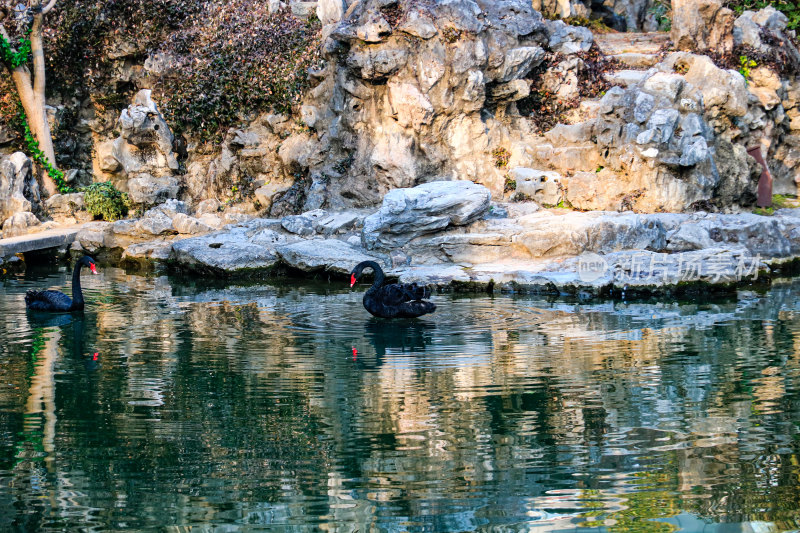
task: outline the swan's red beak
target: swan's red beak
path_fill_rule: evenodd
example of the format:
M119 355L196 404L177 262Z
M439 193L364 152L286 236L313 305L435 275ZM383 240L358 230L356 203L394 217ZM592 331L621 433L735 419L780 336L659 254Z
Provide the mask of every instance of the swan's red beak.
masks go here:
M351 289L355 284L356 282L356 278L354 274L351 274L350 285Z
M89 266L92 273L93 274L98 274L96 267L94 263L90 263Z

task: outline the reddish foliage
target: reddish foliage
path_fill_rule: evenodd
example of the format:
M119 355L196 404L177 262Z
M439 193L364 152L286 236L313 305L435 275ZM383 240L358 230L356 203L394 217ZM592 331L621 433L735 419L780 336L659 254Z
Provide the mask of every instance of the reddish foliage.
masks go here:
M582 99L596 98L600 96L611 87L611 83L606 79L606 74L620 67L616 60L606 57L594 43L589 51L576 54L583 62L583 66L578 70L578 86L579 98L563 99L552 93L543 89L543 74L565 58L557 54L549 54L541 64L526 77L533 80L530 96L516 103L521 114L532 117L538 133L547 132L560 122L566 122L565 114L569 111L578 107Z
M265 4L248 0L233 0L204 13L204 20L192 20L188 30L174 33L162 50L172 54L179 60L174 71L160 81L157 92L164 105L168 120L200 130L201 136L232 124L243 114L271 108L285 113L298 103L307 84L307 69L319 60L319 26L294 18L287 9L270 15Z
M285 112L298 102L303 89L307 86L307 68L319 58L319 24L295 19L288 10L270 15L266 2L254 0L75 0L70 3L62 3L47 17L46 54L51 85L47 91L85 98L89 89L96 101L116 107L124 106L135 87L114 77L120 60L110 57L111 51L134 47L134 54L126 58L141 64L150 53L164 52L174 59L171 70L155 84L154 94L168 120L177 131L195 130L204 138L219 138L226 129L237 122L241 114L272 108Z

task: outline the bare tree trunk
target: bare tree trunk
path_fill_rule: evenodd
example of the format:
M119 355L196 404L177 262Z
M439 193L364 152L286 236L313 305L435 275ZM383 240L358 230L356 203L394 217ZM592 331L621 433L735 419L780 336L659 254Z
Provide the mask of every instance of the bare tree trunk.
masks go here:
M53 143L45 107L45 89L46 83L44 54L42 36L43 17L55 4L56 0L51 0L46 6L36 10L33 19L30 36L33 68L32 73L26 65L19 65L11 71L12 78L14 82L32 134L39 144L40 149L53 167L57 168ZM58 193L57 186L47 173L46 169L42 169L42 183L48 196ZM0 24L0 35L10 41L9 37L4 28Z
M53 167L57 169L53 144L45 107L46 102L45 89L45 64L42 37L42 31L43 13L35 14L30 36L33 66L33 105L28 109L23 102L31 131L39 143L39 147L45 155ZM44 171L42 176L45 188L49 197L58 192L55 182Z

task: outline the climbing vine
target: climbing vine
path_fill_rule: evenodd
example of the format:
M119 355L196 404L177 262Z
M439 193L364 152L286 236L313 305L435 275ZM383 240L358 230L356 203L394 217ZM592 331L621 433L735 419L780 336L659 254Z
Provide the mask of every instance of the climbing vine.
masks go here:
M23 131L25 142L34 160L44 168L49 176L55 183L60 193L72 192L65 179L63 171L56 168L48 159L39 146L39 142L34 137L28 124L27 117L21 104L18 101L18 118ZM28 29L24 36L20 39L18 49L15 53L8 40L0 35L0 55L4 63L12 70L27 63L31 52L31 42L29 36L32 29Z
M31 28L27 32L19 41L18 52L13 50L9 41L0 35L0 57L4 63L8 65L10 70L12 70L27 63L31 52L31 42L29 38Z
M30 130L25 112L20 103L18 111L18 115L24 134L24 138L28 148L34 160L44 168L49 176L55 183L59 192L63 194L74 192L72 188L67 183L65 177L64 172L56 168L48 159L43 151L39 148L39 143L35 138Z

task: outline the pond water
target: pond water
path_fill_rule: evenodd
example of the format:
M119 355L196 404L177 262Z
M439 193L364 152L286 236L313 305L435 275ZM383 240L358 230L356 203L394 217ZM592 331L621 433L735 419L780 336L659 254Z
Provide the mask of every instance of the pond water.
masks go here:
M26 313L23 298L26 288L69 288L69 271L54 267L0 280L0 531L99 530L226 531L265 529L307 531L656 531L757 532L798 530L800 520L800 282L777 285L766 294L746 293L724 300L684 302L583 302L537 297L436 295L437 313L417 320L385 321L371 318L359 303L366 285L351 293L346 282L309 283L290 279L262 283L205 285L185 279L135 276L111 267L83 280L88 307L82 314L44 315Z

